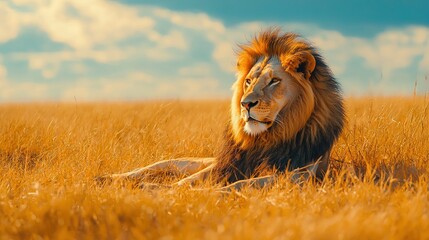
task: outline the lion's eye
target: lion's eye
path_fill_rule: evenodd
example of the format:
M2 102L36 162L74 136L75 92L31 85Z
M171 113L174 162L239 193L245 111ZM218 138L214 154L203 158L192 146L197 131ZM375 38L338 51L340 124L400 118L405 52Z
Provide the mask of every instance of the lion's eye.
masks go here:
M250 86L251 82L251 78L250 80L249 78L245 80L245 83L246 87Z
M280 81L280 79L276 78L272 78L270 82L269 83L270 86L278 84Z

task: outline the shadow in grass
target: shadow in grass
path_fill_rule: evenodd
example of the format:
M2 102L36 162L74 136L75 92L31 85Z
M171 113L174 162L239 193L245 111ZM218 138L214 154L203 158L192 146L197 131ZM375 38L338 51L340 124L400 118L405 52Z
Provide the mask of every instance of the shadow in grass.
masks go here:
M40 162L43 157L41 153L39 151L29 150L22 150L18 151L0 151L0 159L10 167L16 167L24 171L29 171L35 168L38 162Z
M359 161L351 163L339 160L331 160L329 177L336 181L340 181L341 177L345 174L354 178L360 181L370 181L376 184L382 184L387 183L394 188L401 186L406 183L412 183L418 181L422 177L427 175L428 173L426 169L417 166L409 161L400 161L387 163L383 162L379 163L368 163L363 161Z

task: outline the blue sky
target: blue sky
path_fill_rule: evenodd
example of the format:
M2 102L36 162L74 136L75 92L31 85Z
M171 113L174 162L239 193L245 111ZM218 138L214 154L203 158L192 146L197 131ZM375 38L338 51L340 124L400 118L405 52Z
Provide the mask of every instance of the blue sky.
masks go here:
M228 98L231 94L230 87L234 81L235 50L237 43L243 43L260 30L273 25L280 26L285 31L294 31L299 33L317 46L325 57L343 88L345 94L349 96L380 95L412 95L416 81L418 94L429 93L429 18L427 14L429 3L422 1L296 1L231 1L173 0L167 1L151 0L141 1L131 0L115 1L93 0L7 0L0 3L0 102L51 101L112 101L162 99Z

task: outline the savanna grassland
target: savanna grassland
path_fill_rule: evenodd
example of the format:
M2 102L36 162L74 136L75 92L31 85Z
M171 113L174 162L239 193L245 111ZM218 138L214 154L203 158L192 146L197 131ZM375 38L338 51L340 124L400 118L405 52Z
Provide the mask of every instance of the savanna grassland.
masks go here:
M16 104L0 105L0 239L226 239L429 239L429 99L422 97L404 98L376 98L346 99L348 122L332 153L331 175L321 183L309 181L299 185L291 183L286 175L271 188L262 190L247 188L240 193L219 193L213 190L193 191L186 187L159 190L137 189L127 186L107 185L102 187L95 185L94 176L126 171L163 159L191 156L199 157L214 156L221 144L224 127L228 120L228 101L162 102L87 104Z

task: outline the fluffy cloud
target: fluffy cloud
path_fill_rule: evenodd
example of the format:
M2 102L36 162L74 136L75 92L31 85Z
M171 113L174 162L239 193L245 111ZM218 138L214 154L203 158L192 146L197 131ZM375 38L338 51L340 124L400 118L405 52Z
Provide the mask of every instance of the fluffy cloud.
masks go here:
M390 29L380 33L372 38L362 38L346 36L336 32L320 30L310 37L316 44L321 47L322 51L326 56L335 73L347 80L344 83L347 93L355 93L360 91L360 94L365 94L372 93L389 95L394 94L408 95L413 93L414 81L423 82L416 91L423 94L429 90L428 85L425 81L429 72L429 61L428 57L429 47L429 28L421 26L410 26L394 29ZM352 67L355 72L359 71L368 78L362 82L369 82L366 87L361 83L362 79L353 75L349 72ZM353 63L358 59L363 60L364 66L358 66ZM364 74L365 71L374 73L371 74Z
M170 10L158 8L153 8L153 15L167 20L171 23L175 25L183 27L197 31L201 31L209 33L218 34L222 34L225 32L225 28L224 24L220 21L216 20L212 18L206 14L202 13L197 13L175 12Z
M32 6L32 12L20 12L21 18L25 20L25 24L37 27L46 32L53 41L66 44L76 49L91 49L95 46L100 45L108 45L131 36L137 32L144 31L150 31L154 24L152 19L145 17L141 17L136 9L111 1L94 0L89 5L87 1L81 0L68 1L66 0L58 0L54 1L40 1L39 5L29 1L14 1L19 6Z
M4 16L0 15L0 20L4 17L8 31L0 33L0 42L10 40L17 36L20 27L28 26L38 28L47 34L51 41L61 43L72 49L54 52L38 52L22 54L13 54L14 59L28 59L30 69L40 70L45 78L53 78L63 62L88 59L103 63L112 62L134 57L138 54L142 56L146 56L151 59L166 60L174 58L169 49L187 50L188 46L183 33L175 30L162 34L154 30L155 20L148 16L142 16L137 8L130 7L113 1L93 0L90 5L84 0L66 1L68 0L48 1L41 0L37 1L13 0L15 5L21 7L29 7L32 11L22 11L14 10L4 3L0 3L0 9L6 9ZM142 42L148 41L153 44L119 48L117 44L135 36L143 38Z
M4 2L0 2L0 21L2 24L2 29L0 32L0 43L9 41L10 40L15 38L18 34L20 29L20 25L19 14L11 8Z
M423 57L425 54L425 49L427 49L429 36L429 28L421 27L409 27L404 29L389 30L380 34L374 39L371 41L362 41L361 45L355 48L354 54L360 56L366 60L369 66L381 68L388 79L395 70L409 67L417 57ZM422 61L419 66L424 67Z
M15 6L30 8L30 11L20 11L9 7L4 2L0 6L0 11L4 7L6 15L2 16L5 20L4 22L9 23L17 28L25 26L32 26L40 29L48 35L52 41L62 43L76 50L92 50L95 48L116 46L118 42L125 40L136 35L145 37L145 39L157 44L163 48L171 48L186 49L188 46L181 32L175 30L162 34L154 29L158 19L166 18L168 15L170 21L179 23L183 22L179 16L171 15L164 10L151 7L146 7L146 11L112 1L96 0L91 1L91 4L84 0L59 0L53 1L41 0L37 1L17 0L13 0ZM199 23L209 22L209 17L201 14L197 16ZM16 36L16 31L6 31L12 36ZM189 25L190 17L185 18L185 25ZM20 22L21 25L12 23ZM21 21L17 21L18 17Z
M196 64L189 66L184 67L179 69L178 71L180 76L209 76L213 74L214 72L213 68L210 64L206 63L196 63Z

